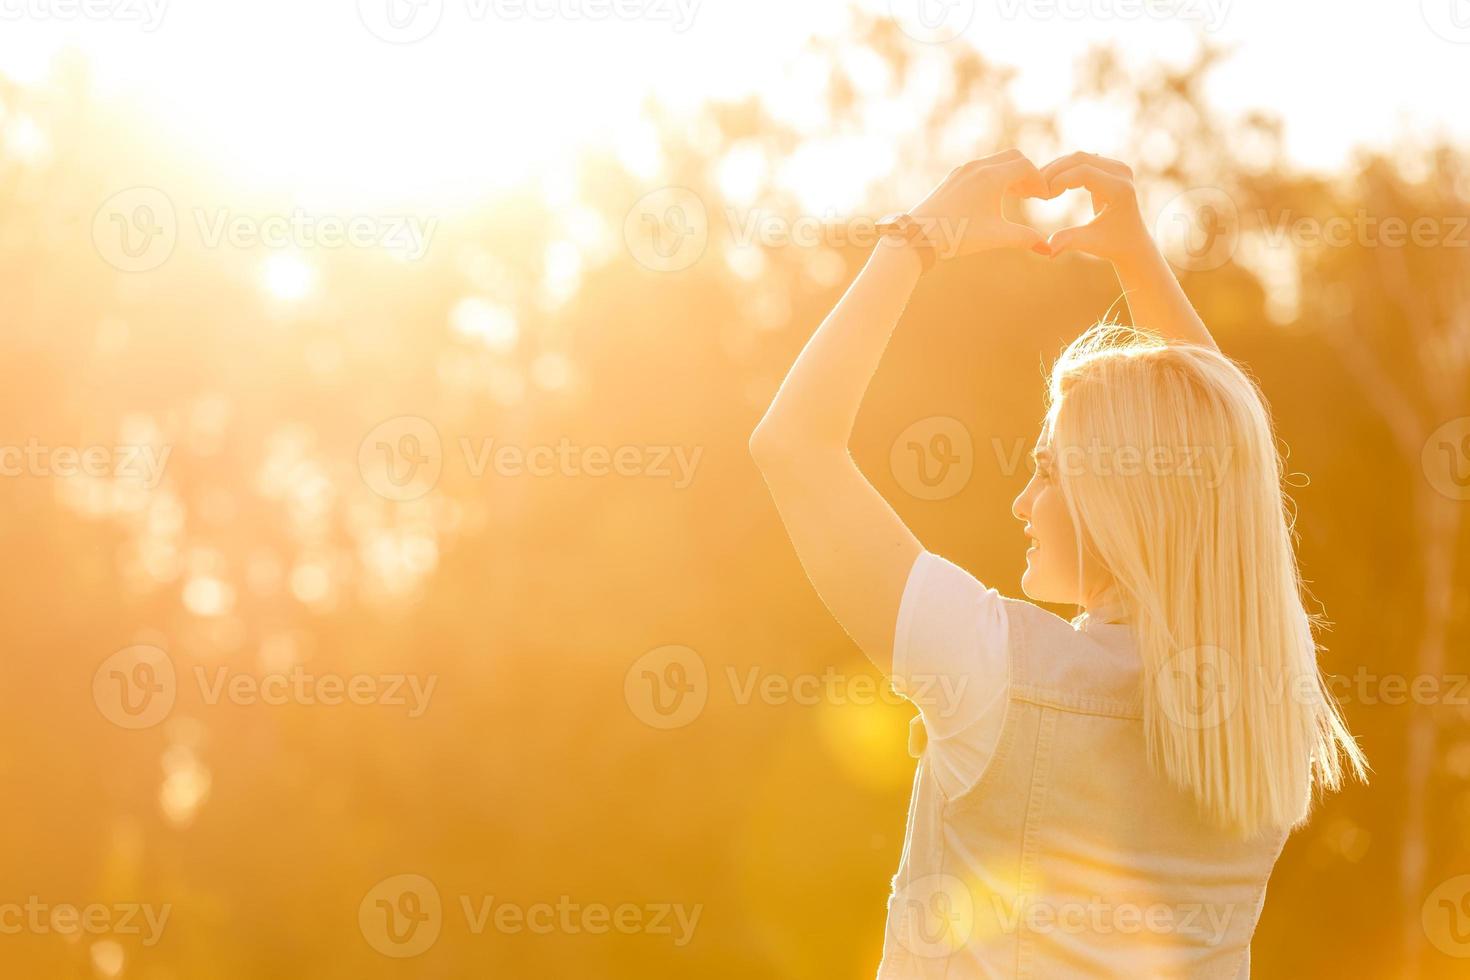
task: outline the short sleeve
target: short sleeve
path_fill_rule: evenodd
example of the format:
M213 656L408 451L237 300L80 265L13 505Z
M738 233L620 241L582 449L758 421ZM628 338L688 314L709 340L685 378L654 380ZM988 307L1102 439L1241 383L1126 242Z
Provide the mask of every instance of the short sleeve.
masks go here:
M1004 714L1008 676L1008 626L1004 600L996 590L987 587L963 569L932 553L922 552L913 565L902 596L896 625L892 682L895 690L918 706L929 740L928 754L947 793L960 793L980 778L998 740Z

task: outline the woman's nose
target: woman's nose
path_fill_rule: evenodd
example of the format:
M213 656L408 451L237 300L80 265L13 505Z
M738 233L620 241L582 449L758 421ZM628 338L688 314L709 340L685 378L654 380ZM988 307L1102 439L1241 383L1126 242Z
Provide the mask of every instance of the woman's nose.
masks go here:
M1030 486L1029 481L1027 487L1021 491L1013 501L1011 511L1014 517L1023 522L1029 520L1029 506L1028 497Z

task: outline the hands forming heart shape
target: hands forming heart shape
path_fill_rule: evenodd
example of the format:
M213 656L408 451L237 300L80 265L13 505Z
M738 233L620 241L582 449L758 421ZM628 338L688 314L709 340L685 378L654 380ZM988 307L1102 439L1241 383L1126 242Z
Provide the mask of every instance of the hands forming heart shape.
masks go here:
M1074 153L1058 158L1039 169L1018 150L1013 149L967 163L951 172L910 214L919 222L944 258L997 248L1019 246L1053 258L1072 250L1116 262L1151 247L1151 238L1139 210L1131 169L1121 162L1087 153ZM1089 222L1057 231L1047 239L1033 228L1004 218L1001 205L1005 197L1051 200L1070 189L1085 189L1091 197L1093 217Z

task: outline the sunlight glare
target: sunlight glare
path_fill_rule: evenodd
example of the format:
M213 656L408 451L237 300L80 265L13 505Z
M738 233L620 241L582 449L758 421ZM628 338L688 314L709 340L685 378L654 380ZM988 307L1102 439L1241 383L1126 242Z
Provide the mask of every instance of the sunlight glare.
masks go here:
M299 301L312 292L315 284L315 273L311 266L298 257L285 254L276 254L266 259L263 268L262 287L271 297L286 301Z

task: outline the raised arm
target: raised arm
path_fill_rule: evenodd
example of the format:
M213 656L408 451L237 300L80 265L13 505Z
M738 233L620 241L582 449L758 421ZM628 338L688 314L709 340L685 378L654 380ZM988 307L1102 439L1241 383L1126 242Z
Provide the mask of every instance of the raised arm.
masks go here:
M847 447L860 404L898 319L920 275L922 264L912 246L885 239L878 244L861 272L806 345L751 438L751 451L764 475L804 569L828 609L870 659L885 673L890 671L897 612L907 574L922 550L919 542L857 467ZM911 214L950 255L1008 246L1023 247L1039 244L1040 234L1002 218L1001 201L1008 192L1039 197L1044 191L1039 170L1013 149L955 169Z
M1131 169L1118 161L1086 153L1074 153L1047 164L1041 171L1048 187L1045 198L1053 198L1068 189L1085 188L1093 200L1094 219L1087 224L1057 232L1046 243L1053 258L1071 249L1111 261L1119 278L1134 325L1160 334L1167 339L1179 339L1219 349L1184 292L1141 217Z

